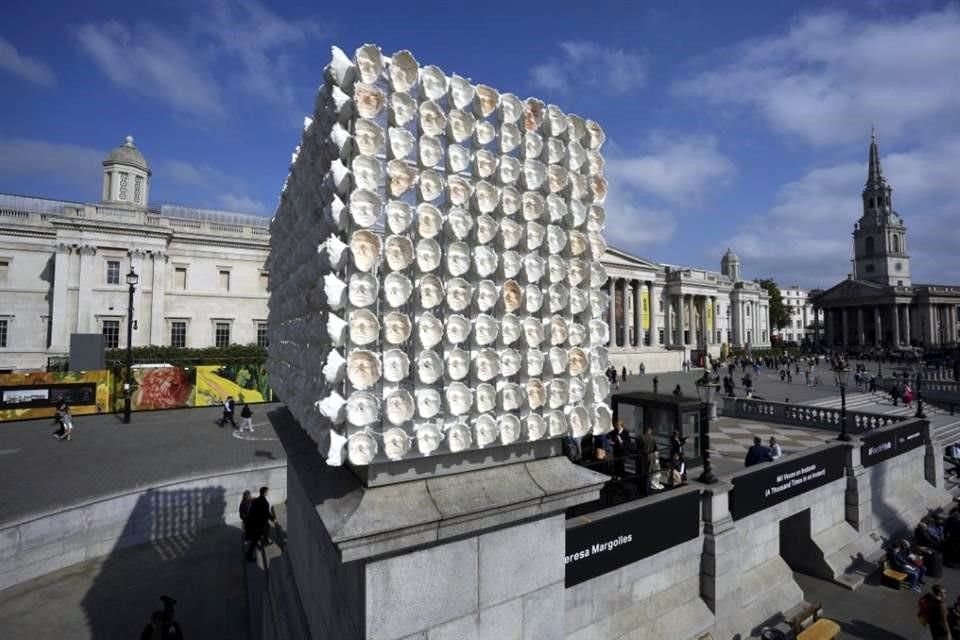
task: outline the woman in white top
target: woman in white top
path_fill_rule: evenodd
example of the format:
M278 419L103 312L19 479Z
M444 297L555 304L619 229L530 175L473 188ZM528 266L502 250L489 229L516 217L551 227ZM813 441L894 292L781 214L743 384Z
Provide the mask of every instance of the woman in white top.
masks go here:
M783 452L781 447L772 435L769 440L769 447L773 459L777 459L783 456Z

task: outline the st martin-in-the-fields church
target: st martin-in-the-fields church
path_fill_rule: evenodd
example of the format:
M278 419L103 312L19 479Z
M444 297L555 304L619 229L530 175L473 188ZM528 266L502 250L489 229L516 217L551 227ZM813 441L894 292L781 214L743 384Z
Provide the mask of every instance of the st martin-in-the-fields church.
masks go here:
M892 190L882 173L875 132L871 139L867 180L862 195L863 213L854 227L854 269L849 278L825 291L811 292L812 304L824 310L824 343L829 347L865 346L895 348L914 346L938 348L956 345L958 336L958 306L960 302L960 285L914 284L911 279L910 259L906 243L906 226L892 204Z

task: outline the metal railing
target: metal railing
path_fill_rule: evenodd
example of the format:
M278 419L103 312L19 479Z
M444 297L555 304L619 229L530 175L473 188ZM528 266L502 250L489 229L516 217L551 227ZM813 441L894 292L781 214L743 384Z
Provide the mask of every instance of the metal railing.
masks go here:
M784 403L754 399L724 397L722 412L724 416L770 422L805 428L826 430L840 433L842 409L838 408L810 406L800 404ZM847 431L852 434L858 434L907 420L907 416L868 413L847 409Z

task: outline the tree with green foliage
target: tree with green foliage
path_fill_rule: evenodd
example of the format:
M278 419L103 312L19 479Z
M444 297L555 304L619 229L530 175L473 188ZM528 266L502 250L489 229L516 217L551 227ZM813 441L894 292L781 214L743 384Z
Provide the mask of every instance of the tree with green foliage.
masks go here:
M773 279L767 278L755 280L760 286L766 290L769 296L769 320L771 327L771 332L785 327L790 324L790 311L784 306L782 295L778 286Z

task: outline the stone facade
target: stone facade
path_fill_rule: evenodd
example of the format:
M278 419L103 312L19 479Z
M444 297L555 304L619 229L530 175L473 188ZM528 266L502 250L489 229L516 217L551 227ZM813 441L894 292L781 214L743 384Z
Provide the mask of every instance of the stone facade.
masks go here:
M128 294L126 275L132 268L140 277L134 296L134 346L182 344L187 347L206 347L224 343L245 344L266 341L268 275L265 266L269 241L269 218L167 205L150 206L148 200L150 171L130 137L104 161L103 202L90 204L0 194L0 370L43 369L51 357L67 356L71 333L104 333L107 345L126 346Z
M782 301L789 314L789 321L787 326L773 331L771 335L785 342L792 342L801 343L806 339L812 339L814 334L814 326L823 324L823 314L820 310L815 316L815 309L809 298L809 291L796 286L781 288Z

